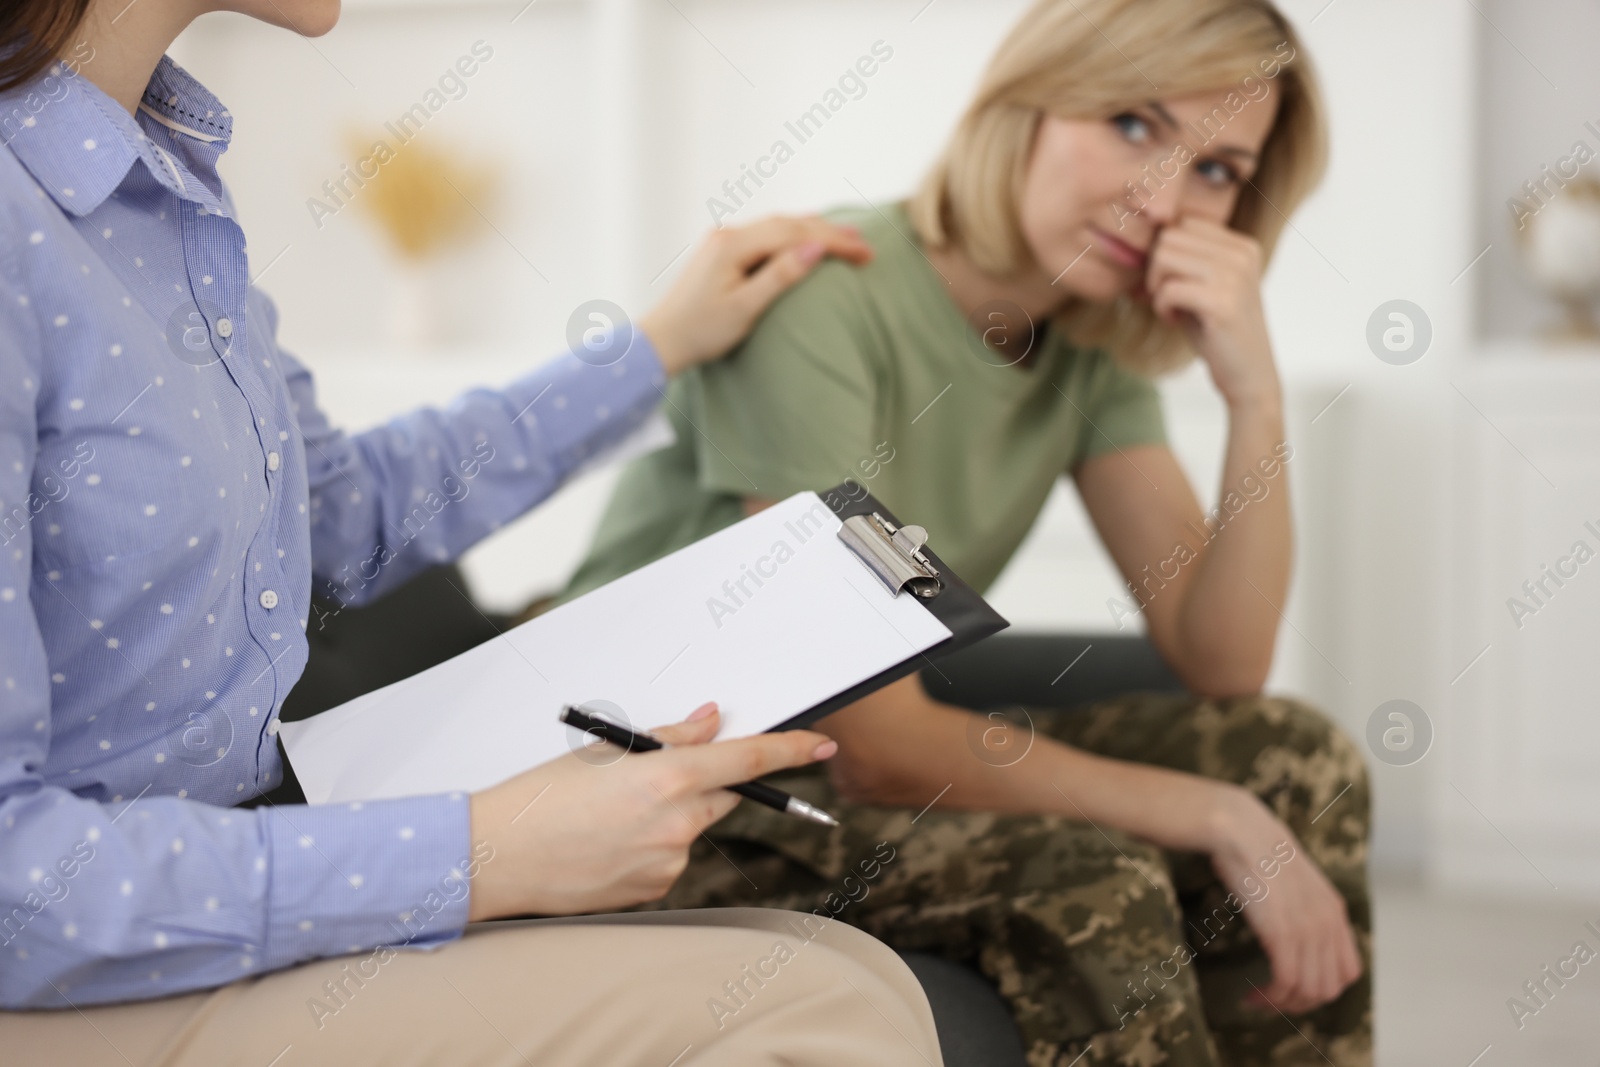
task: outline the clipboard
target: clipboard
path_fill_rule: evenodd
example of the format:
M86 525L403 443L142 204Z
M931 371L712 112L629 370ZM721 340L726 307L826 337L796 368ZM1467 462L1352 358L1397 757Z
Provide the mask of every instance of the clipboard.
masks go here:
M953 636L839 693L773 728L779 730L803 728L930 664L939 657L958 651L1007 628L1010 624L952 570L931 548L929 534L921 527L903 524L861 484L850 479L818 494L843 524L838 536L894 595L914 597L949 629Z
M725 737L805 726L914 671L934 657L969 645L1008 625L930 547L922 530L903 524L859 484L848 480L825 494L803 492L622 576L443 663L300 722L282 723L278 737L311 804L477 790L582 747L582 735L559 723L558 708L598 702L630 728L653 729L709 698L723 705Z

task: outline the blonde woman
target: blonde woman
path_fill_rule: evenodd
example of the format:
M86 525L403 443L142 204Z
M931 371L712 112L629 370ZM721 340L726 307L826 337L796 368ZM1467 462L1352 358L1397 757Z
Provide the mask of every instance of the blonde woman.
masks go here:
M940 555L979 589L991 583L1024 538L1058 476L1071 476L1104 543L1138 598L1151 640L1193 695L1129 697L1079 713L1033 712L1040 734L1020 761L988 759L969 713L932 700L913 676L823 721L841 749L826 773L792 773L785 786L842 815L840 830L809 829L747 804L717 828L666 901L676 907L752 903L827 910L903 949L928 949L977 964L1008 998L1033 1064L1362 1064L1370 1062L1370 945L1365 873L1368 791L1361 757L1325 716L1297 702L1262 696L1290 572L1289 465L1280 384L1261 304L1260 275L1286 219L1321 176L1325 128L1315 80L1297 35L1266 0L1040 0L1005 39L937 164L909 202L837 213L860 227L878 254L869 266L824 265L776 304L730 361L687 374L670 393L680 442L627 470L570 594L594 586L789 494L855 477L902 517L936 530ZM1152 375L1198 356L1230 413L1218 506L1205 512L1166 444Z

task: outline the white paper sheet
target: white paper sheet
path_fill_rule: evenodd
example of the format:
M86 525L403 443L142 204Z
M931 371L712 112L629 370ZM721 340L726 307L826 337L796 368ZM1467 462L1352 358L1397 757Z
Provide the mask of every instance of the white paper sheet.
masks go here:
M326 803L480 789L581 747L581 734L557 721L563 704L603 701L620 710L637 730L680 720L703 701L717 700L724 716L723 738L760 733L951 636L947 627L908 594L894 597L836 536L841 523L814 493L802 493L546 614L441 665L307 720L281 725L284 745L309 802Z

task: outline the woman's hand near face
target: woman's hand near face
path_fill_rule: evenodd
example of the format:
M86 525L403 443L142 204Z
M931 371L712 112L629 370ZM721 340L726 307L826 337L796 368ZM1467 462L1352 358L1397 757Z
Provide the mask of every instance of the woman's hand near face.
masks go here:
M728 813L741 798L724 787L832 756L838 746L823 735L807 731L789 731L709 744L721 725L715 705L701 706L686 721L652 732L672 748L628 755L614 749L592 751L616 756L603 762L573 754L543 764L471 797L471 841L490 844L494 861L482 865L472 882L469 915L471 921L526 914L559 915L608 911L656 899L664 895L687 865L689 847L700 833Z
M1181 322L1197 352L1205 361L1215 384L1231 408L1280 404L1280 388L1261 301L1262 253L1256 239L1208 219L1187 217L1161 229L1155 240L1144 284L1154 310L1166 323Z
M870 261L873 251L853 228L834 225L816 217L772 217L744 227L729 227L712 231L701 244L662 301L640 320L640 327L654 345L669 375L720 357L743 339L773 300L804 277L827 254L858 265Z

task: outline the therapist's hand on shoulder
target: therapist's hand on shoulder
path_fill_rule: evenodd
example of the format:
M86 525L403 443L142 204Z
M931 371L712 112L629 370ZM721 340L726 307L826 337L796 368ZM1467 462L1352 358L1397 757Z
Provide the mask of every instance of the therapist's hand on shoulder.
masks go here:
M668 749L623 755L602 764L574 753L539 766L471 797L471 841L491 845L495 862L483 864L471 883L469 921L521 915L562 915L612 910L661 898L686 867L689 848L701 832L727 814L742 799L724 787L833 756L837 743L811 731L788 731L708 744L721 726L714 703L700 707L684 722L652 731Z
M832 224L816 217L771 217L743 227L726 227L712 231L701 243L665 297L639 323L669 375L722 356L747 335L761 315L776 298L808 274L823 257L831 255L858 265L868 262L874 253L854 228Z

